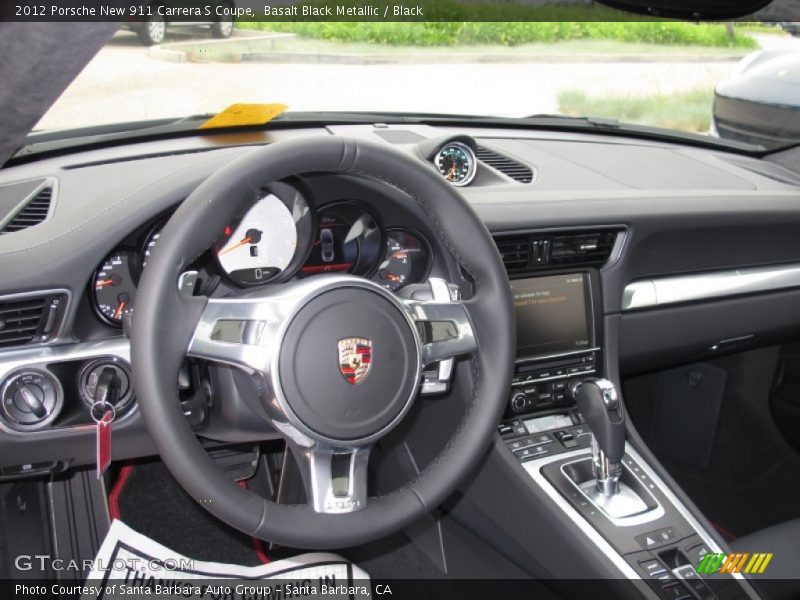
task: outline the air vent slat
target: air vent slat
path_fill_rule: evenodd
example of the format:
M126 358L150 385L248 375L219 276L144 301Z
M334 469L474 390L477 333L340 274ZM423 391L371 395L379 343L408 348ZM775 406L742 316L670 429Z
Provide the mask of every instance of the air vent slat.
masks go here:
M55 333L66 303L66 296L61 293L46 293L42 295L19 298L0 299L0 348L18 346L46 341Z
M534 180L535 172L532 168L484 146L478 146L476 154L479 160L517 181L524 183L530 183Z
M52 187L48 186L40 190L33 199L30 200L0 231L0 235L16 232L37 225L45 220L49 214L52 198Z
M571 266L581 267L600 266L607 262L613 250L616 240L617 232L613 230L594 230L590 231L532 233L527 235L501 236L495 237L495 242L508 274L517 274L552 268Z

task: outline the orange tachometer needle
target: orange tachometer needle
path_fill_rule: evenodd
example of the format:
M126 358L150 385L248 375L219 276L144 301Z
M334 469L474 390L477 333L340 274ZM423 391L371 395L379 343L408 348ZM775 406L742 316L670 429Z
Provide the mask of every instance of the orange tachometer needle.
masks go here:
M232 246L228 248L224 249L218 253L218 257L226 253L245 245L251 242L251 237L247 237Z
M110 285L114 284L112 279L109 279L105 280L96 282L96 287L102 287L106 285Z
M118 320L119 319L121 318L126 303L124 301L119 304L114 314L114 318Z

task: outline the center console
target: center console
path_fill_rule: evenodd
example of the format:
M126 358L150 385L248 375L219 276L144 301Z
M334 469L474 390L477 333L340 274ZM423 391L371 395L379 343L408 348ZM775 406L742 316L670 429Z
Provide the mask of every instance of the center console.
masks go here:
M510 280L517 321L517 359L506 414L498 429L505 446L520 462L531 483L544 491L558 511L562 511L597 549L613 563L621 577L640 581L644 597L675 599L753 598L753 591L739 575L699 575L695 569L704 554L722 550L672 490L627 439L624 403L612 379L615 374L605 372L599 273L588 269Z

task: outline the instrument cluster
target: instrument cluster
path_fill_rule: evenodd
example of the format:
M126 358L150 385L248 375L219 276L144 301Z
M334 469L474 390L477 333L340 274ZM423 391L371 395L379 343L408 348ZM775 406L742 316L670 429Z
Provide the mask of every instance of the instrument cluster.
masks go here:
M242 208L224 228L211 248L188 268L199 272L196 293L209 294L222 285L233 290L309 277L324 273L348 273L372 279L391 291L396 291L408 284L424 281L431 267L432 257L429 243L421 234L403 226L381 226L375 216L357 202L345 200L314 207L299 190L288 184L278 183L263 189L253 201ZM90 294L95 312L108 325L120 327L125 317L133 313L137 285L163 234L166 217L116 247L97 267L90 286Z

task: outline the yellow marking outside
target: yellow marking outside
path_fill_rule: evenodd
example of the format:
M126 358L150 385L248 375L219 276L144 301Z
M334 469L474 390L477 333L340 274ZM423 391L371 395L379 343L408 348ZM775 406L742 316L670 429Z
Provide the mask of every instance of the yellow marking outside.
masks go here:
M265 124L281 114L289 107L284 104L250 104L239 103L231 105L202 124L198 129L204 129L223 128Z
M764 572L772 558L773 557L773 553L768 553L767 555L766 553L764 560L761 564L758 573L760 574Z

